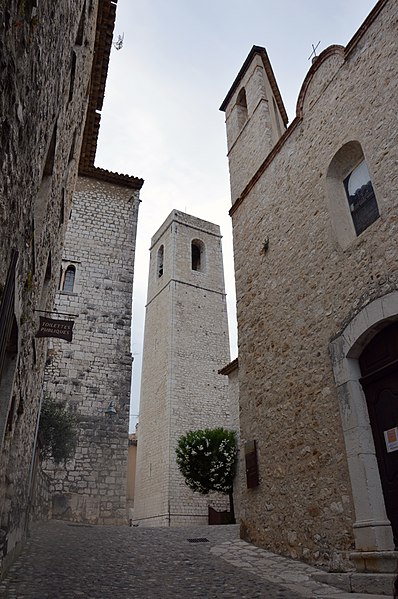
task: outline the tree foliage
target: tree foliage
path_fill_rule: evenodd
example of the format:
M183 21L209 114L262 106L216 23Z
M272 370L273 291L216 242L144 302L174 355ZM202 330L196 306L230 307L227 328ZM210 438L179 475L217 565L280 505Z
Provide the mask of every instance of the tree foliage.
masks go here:
M40 450L40 454L43 459L53 459L56 464L71 458L74 454L76 448L77 438L77 427L78 419L76 415L69 409L65 403L56 402L51 396L45 396L43 402L41 412L39 428Z
M179 438L176 450L178 466L187 484L192 490L205 495L212 491L228 494L232 493L237 451L235 432L222 428L191 431Z

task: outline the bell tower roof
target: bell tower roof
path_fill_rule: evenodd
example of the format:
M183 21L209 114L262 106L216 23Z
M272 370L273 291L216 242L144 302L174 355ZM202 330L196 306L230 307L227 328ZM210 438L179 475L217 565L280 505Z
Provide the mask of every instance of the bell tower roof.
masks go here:
M274 73L265 48L263 47L254 45L250 51L246 59L232 85L220 107L221 112L222 110L224 113L234 93L240 84L246 72L256 55L260 56L271 87L281 115L286 126L288 122L288 118Z

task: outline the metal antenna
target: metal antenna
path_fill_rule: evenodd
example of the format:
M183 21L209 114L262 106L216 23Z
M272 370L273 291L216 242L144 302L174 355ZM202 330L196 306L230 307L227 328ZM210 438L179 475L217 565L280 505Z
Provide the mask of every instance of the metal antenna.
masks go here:
M320 40L315 47L313 44L311 44L312 48L312 52L309 57L308 60L312 59L311 58L315 59L317 57L316 50L318 47L320 43Z

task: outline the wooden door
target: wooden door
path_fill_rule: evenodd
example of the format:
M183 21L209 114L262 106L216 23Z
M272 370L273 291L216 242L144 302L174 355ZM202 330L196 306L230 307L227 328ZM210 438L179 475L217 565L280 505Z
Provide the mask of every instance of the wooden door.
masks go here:
M360 364L363 377L361 381L365 394L374 441L387 515L391 522L396 548L398 544L398 443L393 442L398 430L398 325L390 325L375 337L366 348L360 358Z

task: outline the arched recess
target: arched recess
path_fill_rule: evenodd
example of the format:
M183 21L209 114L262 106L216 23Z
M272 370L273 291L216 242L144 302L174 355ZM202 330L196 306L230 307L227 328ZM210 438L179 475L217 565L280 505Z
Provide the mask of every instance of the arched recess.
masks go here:
M165 246L161 245L158 250L157 255L157 274L158 278L162 277L163 276L164 268L164 247Z
M248 111L246 93L245 88L241 88L238 94L236 104L237 110L238 128L241 129L247 121L248 117Z
M352 140L340 147L333 157L329 165L326 176L326 197L331 221L338 243L344 249L374 222L379 218L380 213L368 167L361 144L356 140Z
M195 271L204 271L205 265L205 248L204 244L201 240L195 239L191 241L191 269Z
M75 284L76 271L76 267L74 265L70 265L66 268L63 280L62 289L65 293L73 293Z
M398 291L394 291L368 304L355 316L336 339L331 342L329 346L338 398L354 504L356 521L353 525L357 553L352 556L357 565L363 560L363 552L383 553L383 560L387 559L386 554L396 560L397 554L394 550L393 536L391 526L387 517L376 453L370 423L365 394L360 381L362 376L359 359L363 351L375 335L391 323L398 321Z

